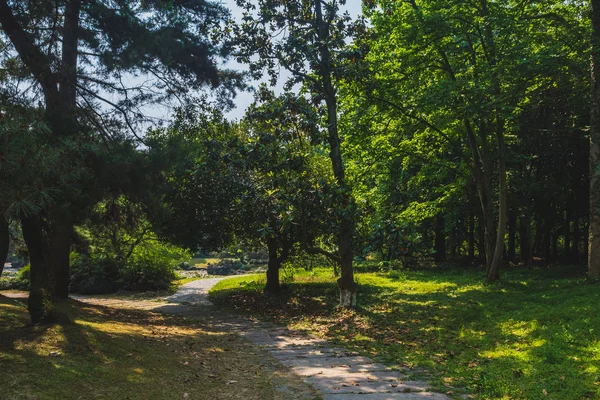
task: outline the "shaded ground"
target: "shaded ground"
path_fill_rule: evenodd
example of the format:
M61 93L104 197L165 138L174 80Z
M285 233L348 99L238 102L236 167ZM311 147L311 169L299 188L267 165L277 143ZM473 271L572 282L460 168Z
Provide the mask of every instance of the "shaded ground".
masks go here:
M567 270L506 270L501 283L489 286L483 284L485 276L473 270L433 270L394 272L388 274L366 273L356 274L360 286L359 307L355 310L341 310L336 307L338 293L334 278L329 270L315 270L309 273L297 272L295 282L288 285L289 289L276 296L265 296L262 290L264 280L256 277L244 277L220 282L211 293L211 298L220 306L295 329L308 330L352 352L368 356L384 364L406 368L432 384L434 388L455 397L467 396L480 399L548 399L567 400L600 398L600 324L596 305L600 303L600 292L598 284L591 284Z
M216 329L207 321L143 310L71 301L60 306L61 310L69 315L73 323L40 327L28 327L28 318L23 298L0 297L0 385L3 399L74 399L89 398L112 399L257 399L315 399L314 392L290 375L289 371L249 342L230 332ZM142 308L158 307L156 302L141 301ZM133 305L136 301L125 300L123 305ZM20 297L17 292L10 296Z
M231 314L214 308L208 298L208 291L225 277L193 281L182 286L177 293L169 297L160 299L79 296L77 298L89 307L108 310L112 313L131 313L157 316L162 314L161 318L193 324L199 335L208 334L227 336L228 346L212 343L211 347L220 357L216 362L220 363L221 370L214 368L208 378L231 386L245 380L245 373L255 374L254 380L268 376L269 383L264 385L264 392L258 395L262 399L296 399L321 398L327 400L379 400L448 399L444 395L431 392L424 381L415 381L405 374L405 370L391 369L368 358L335 346L324 340L299 332L286 329L273 324ZM244 360L250 361L251 356L256 364L248 370L245 365L236 365L235 359L243 355ZM233 394L211 393L205 398L216 399L237 398ZM243 398L252 398L252 391L242 388ZM194 348L207 345L192 338ZM165 342L176 353L175 346L168 337ZM236 378L229 378L228 372L235 376L240 368L243 372ZM180 361L188 368L190 361ZM161 364L157 369L171 368ZM287 374L283 366L296 376ZM245 348L240 342L240 335L244 340ZM189 383L193 385L199 383L193 379ZM235 354L233 363L228 359ZM193 329L187 333L194 337ZM189 351L183 347L182 353ZM257 365L261 373L256 370Z

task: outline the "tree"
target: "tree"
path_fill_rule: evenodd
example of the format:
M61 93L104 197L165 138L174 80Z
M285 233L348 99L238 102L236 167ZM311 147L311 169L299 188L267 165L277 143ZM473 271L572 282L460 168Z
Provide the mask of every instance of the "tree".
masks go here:
M22 99L31 103L36 99L43 98L43 120L51 133L46 139L46 146L55 147L66 141L80 141L90 138L100 138L107 142L121 135L125 127L135 136L135 120L142 120L142 105L183 95L208 83L213 86L225 81L236 82L236 76L216 68L216 59L225 54L209 37L209 33L221 23L226 13L224 9L210 2L196 1L149 2L134 0L121 2L68 0L52 2L37 0L27 2L0 0L0 24L4 36L0 39L11 44L11 49L2 53L2 61L16 59L24 78L33 83L34 91L20 94ZM34 323L42 322L49 314L45 309L53 296L63 298L68 295L69 257L73 226L78 216L73 213L78 190L64 192L60 200L42 212L22 218L23 232L31 257L32 287L29 302L29 309ZM125 74L149 77L146 79L132 79L130 84L125 82Z
M353 265L354 252L353 243L355 231L354 211L355 205L346 175L342 149L342 139L339 131L337 85L344 75L345 65L352 56L346 41L353 33L362 31L362 24L352 24L348 15L341 15L338 8L344 1L302 1L298 0L282 2L262 0L255 4L251 1L239 0L237 4L245 10L243 23L237 27L237 55L239 61L250 64L250 70L258 75L266 67L274 83L277 79L277 68L282 67L291 73L291 77L284 85L289 88L302 83L303 91L319 106L327 136L330 160L336 183L336 215L332 216L338 223L337 241L338 253L334 258L340 265L341 273L338 283L340 290L340 306L353 306L356 302L356 285L354 280Z
M259 94L259 102L252 105L237 128L247 147L248 191L241 202L250 203L242 207L245 213L239 220L250 229L245 231L246 240L257 242L267 247L269 258L265 291L273 293L280 291L279 273L282 265L295 251L310 251L314 249L317 237L326 234L328 226L324 221L327 216L326 207L327 202L324 187L327 183L331 184L331 174L321 167L326 160L315 151L314 140L319 130L314 106L303 98L287 93L277 97L263 88Z
M531 3L484 1L455 3L447 7L436 1L382 2L375 3L369 14L373 28L365 40L371 47L365 61L371 72L363 81L363 95L410 129L408 135L414 134L411 128L435 143L445 143L466 162L478 193L485 230L485 251L489 282L498 279L503 257L509 207L508 170L510 138L516 133L520 112L537 90L553 87L567 68L574 68L573 48L582 45L575 39L583 30L578 17L579 6L557 1L554 5Z
M588 264L588 277L595 280L600 279L600 168L600 59L600 1L596 0L592 0L591 3L592 8L591 12L592 32L591 42L592 50L592 64L591 73L592 81L591 86L592 90L591 109L590 132L590 149L589 164L590 206L589 210L590 214Z

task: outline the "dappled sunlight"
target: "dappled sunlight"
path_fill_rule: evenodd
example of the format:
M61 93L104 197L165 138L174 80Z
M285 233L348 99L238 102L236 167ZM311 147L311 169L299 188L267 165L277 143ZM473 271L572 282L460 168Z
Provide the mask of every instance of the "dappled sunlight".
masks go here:
M71 301L60 305L60 309L67 314L72 322L63 324L31 327L26 322L26 307L19 307L10 322L10 330L0 323L0 368L10 374L0 374L0 386L9 387L15 398L76 399L92 397L115 399L127 398L154 399L182 399L187 392L190 398L205 399L220 398L245 400L252 399L285 399L276 390L276 385L286 380L272 364L265 363L249 343L230 333L208 331L206 326L194 319L159 314L136 310L116 309ZM0 315L4 315L4 309L15 309L9 301L0 297ZM45 394L40 397L31 393ZM235 385L226 384L235 381Z
M525 271L507 272L503 281L493 285L485 285L478 277L458 271L402 271L393 278L377 273L356 274L359 282L359 307L351 310L337 308L337 288L335 282L320 272L311 273L310 281L303 279L308 273L297 272L297 278L286 293L269 299L258 285L246 287L238 281L234 286L224 281L212 293L213 299L218 303L299 329L309 330L336 343L389 364L424 370L439 390L451 390L455 393L486 393L492 398L542 398L544 390L549 393L548 398L558 398L555 393L570 393L566 398L600 397L600 344L598 340L600 325L594 305L600 302L597 286L583 285L578 278L559 280L535 276L531 279L524 279Z

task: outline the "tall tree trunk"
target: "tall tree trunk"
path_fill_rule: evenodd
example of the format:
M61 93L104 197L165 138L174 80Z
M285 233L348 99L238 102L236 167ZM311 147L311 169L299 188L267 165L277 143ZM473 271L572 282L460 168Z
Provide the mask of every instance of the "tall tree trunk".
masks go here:
M520 255L520 260L522 264L529 266L531 263L531 235L529 211L525 211L524 215L521 216L519 221Z
M468 257L472 260L474 259L475 251L475 231L474 233L475 227L474 215L472 212L469 214L468 229Z
M9 225L7 220L4 215L0 213L0 276L2 275L3 269L7 259L8 259L8 254L10 242L10 234Z
M572 262L577 263L579 262L579 248L580 234L579 217L576 216L573 220L573 230L571 248L570 254Z
M517 214L514 210L510 213L508 225L508 241L507 256L509 260L514 261L515 257L516 249Z
M22 226L23 236L27 246L30 259L30 279L31 285L28 303L28 308L31 318L33 324L52 322L55 316L53 307L52 294L54 292L53 277L51 267L51 263L48 257L49 251L46 240L41 218L38 216L32 216L22 219Z
M441 262L446 260L446 239L444 229L445 231L445 224L443 215L439 214L436 216L435 235L435 249L434 260L437 262Z
M70 251L72 235L72 226L66 218L62 217L53 227L52 235L50 245L51 257L55 279L55 286L54 297L61 299L67 299L69 294L70 274Z
M327 44L330 39L328 23L324 21L322 14L322 5L320 1L315 1L315 14L320 45L318 50L320 55L319 69L327 111L327 119L328 139L330 150L329 154L332 164L334 177L339 188L339 209L340 222L338 236L338 243L341 275L337 282L340 289L340 305L344 307L353 307L356 303L356 285L353 272L353 247L354 223L352 210L354 205L350 188L345 180L345 171L341 151L341 142L338 131L337 101L336 92L332 82L331 73L331 56Z
M498 157L499 201L499 208L498 225L493 259L488 271L487 282L493 282L499 279L499 274L504 248L508 206L508 195L506 167L506 157L503 128L499 126L497 129ZM503 122L498 123L503 125Z
M571 219L570 206L571 205L567 204L567 209L565 213L565 221L563 231L564 229L564 252L565 260L570 260L571 238Z
M590 139L589 178L589 188L590 202L589 206L590 218L588 245L588 278L595 280L600 279L600 161L600 52L600 0L591 0L591 6L592 10L591 14L592 30L592 57L591 76L592 88L590 129L589 133Z
M267 239L268 261L268 268L266 274L266 279L265 292L272 293L278 293L281 289L279 275L281 264L277 252L277 247L276 243L274 239Z
M487 260L485 249L486 249L485 240L485 222L484 222L482 217L480 215L478 218L478 255L481 260L481 261L485 263L486 258Z

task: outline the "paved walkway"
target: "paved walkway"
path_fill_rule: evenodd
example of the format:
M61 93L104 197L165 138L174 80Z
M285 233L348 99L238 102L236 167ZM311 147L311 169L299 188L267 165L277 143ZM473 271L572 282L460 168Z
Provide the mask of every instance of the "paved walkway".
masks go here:
M103 305L130 308L138 308L198 318L216 330L234 332L245 338L259 347L302 379L305 383L309 384L321 394L323 400L416 400L420 399L445 400L450 398L442 394L430 392L426 382L412 380L401 371L391 369L370 359L337 347L322 339L316 338L302 332L292 331L273 324L258 321L250 318L222 312L216 312L208 299L208 291L219 281L226 278L213 278L194 281L182 286L178 292L172 296L165 298L165 302L103 299L80 296L79 300Z

